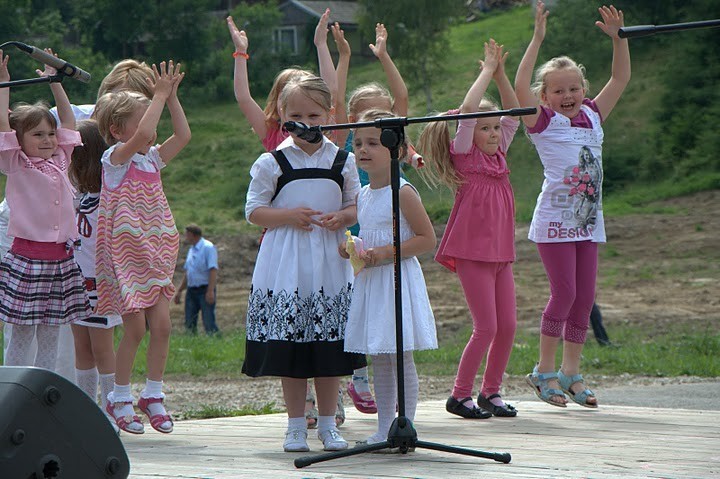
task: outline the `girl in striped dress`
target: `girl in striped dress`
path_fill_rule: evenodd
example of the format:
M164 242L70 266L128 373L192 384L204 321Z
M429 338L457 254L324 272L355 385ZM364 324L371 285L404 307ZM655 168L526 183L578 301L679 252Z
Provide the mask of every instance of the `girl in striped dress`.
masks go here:
M143 423L134 413L130 377L136 353L148 327L151 334L147 352L147 381L138 403L139 409L148 416L151 426L159 432L170 433L174 423L163 406L162 380L167 358L171 325L169 307L175 289L172 282L179 246L179 235L162 187L159 171L184 148L190 139L190 129L177 95L177 89L185 74L171 60L167 65L162 61L159 69L153 64L153 80L154 94L151 101L141 94L123 91L104 94L96 103L96 115L99 128L109 147L102 156L103 178L99 211L96 256L96 275L98 296L97 315L122 314L124 333L116 354L116 372L114 388L108 397L107 409L122 430L136 434L144 433ZM161 145L153 146L157 137L155 129L166 103L171 116L174 134Z
M85 289L83 276L74 259L73 247L78 234L74 224L73 191L67 173L74 147L81 144L80 135L75 129L75 120L69 100L60 83L51 83L51 89L57 105L60 122L59 126L45 103L16 105L9 113L9 88L0 88L0 171L7 175L6 195L11 211L7 235L14 237L10 251L0 260L0 320L14 325L5 360L5 365L24 365L24 359L33 339L37 337L38 349L33 365L53 371L57 357L59 325L87 318L91 311ZM8 58L0 49L0 82L9 81ZM40 76L52 76L57 72L47 65Z

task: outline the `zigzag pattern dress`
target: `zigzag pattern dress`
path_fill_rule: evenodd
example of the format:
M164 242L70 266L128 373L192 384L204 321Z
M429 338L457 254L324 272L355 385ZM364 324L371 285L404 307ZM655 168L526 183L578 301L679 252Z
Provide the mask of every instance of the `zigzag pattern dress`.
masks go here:
M131 160L129 170L119 185L113 189L107 188L104 180L101 194L96 257L96 267L98 298L97 314L104 315L134 312L153 306L162 294L170 300L176 290L172 282L179 248L179 235L163 189L159 170L148 172L140 170L135 163L143 160L141 154L135 154ZM147 155L155 165L161 163L156 147L151 147ZM113 150L112 146L104 155L110 155Z

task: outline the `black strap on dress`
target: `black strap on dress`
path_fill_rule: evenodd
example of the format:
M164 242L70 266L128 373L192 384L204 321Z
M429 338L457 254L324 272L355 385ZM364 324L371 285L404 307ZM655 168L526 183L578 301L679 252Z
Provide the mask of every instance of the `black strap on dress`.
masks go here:
M282 173L278 179L276 189L271 201L275 199L283 187L292 181L303 179L328 179L337 183L342 192L344 184L344 179L342 172L348 157L348 152L342 149L338 149L336 156L330 169L316 168L306 168L294 169L290 164L287 158L281 150L275 150L270 152L280 166Z

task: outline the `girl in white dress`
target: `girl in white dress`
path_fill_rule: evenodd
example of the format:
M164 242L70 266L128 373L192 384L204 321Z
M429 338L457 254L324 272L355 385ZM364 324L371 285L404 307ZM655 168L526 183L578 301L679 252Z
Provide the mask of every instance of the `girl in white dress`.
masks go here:
M365 356L343 352L343 342L351 294L352 272L349 264L338 256L336 251L346 227L355 223L357 214L355 204L359 183L354 157L323 137L315 144L292 135L271 152L262 154L253 165L245 209L246 217L251 223L267 228L256 261L248 307L246 328L247 340L243 372L250 376L280 376L289 419L284 448L288 452L308 451L307 426L304 412L307 378L315 378L319 413L318 436L326 450L340 450L349 447L336 428L335 409L340 377L351 374L354 369L365 365ZM302 122L310 126L328 124L331 107L330 91L322 79L311 75L292 79L284 88L279 101L282 121Z
M359 256L367 265L356 275L345 335L345 350L349 352L369 354L373 365L374 386L378 411L378 430L365 441L370 445L386 440L390 426L395 417L397 396L393 246L390 175L390 152L380 141L381 130L377 128L359 128L354 133L354 148L358 166L368 173L370 183L361 189L357 201L358 221L361 226L359 234L365 249ZM401 178L399 195L400 203L400 223L402 292L403 352L406 417L413 421L418 397L418 378L412 351L438 348L433 312L431 308L421 267L415 256L433 251L436 245L434 229L415 188ZM372 121L381 118L394 116L390 111L370 110L363 115L360 121ZM348 258L344 241L339 248L341 256Z

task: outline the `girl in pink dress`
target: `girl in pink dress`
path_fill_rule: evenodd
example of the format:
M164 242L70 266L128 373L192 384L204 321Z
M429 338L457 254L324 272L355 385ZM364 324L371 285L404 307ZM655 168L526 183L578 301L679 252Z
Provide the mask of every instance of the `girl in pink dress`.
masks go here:
M169 347L170 323L169 305L175 289L172 282L179 245L179 236L162 187L160 170L181 151L190 140L191 133L176 91L184 75L172 61L167 65L162 61L159 70L154 66L154 95L151 101L139 93L124 91L108 93L97 101L96 112L99 128L110 147L102 156L103 176L98 223L96 258L98 300L97 315L122 314L124 334L117 351L115 385L109 396L107 409L122 430L137 434L144 433L144 426L133 410L130 380L134 358L148 327L150 334L147 356L147 381L138 404L139 409L147 415L153 428L164 433L172 432L173 423L163 404L162 381ZM173 135L160 145L154 146L157 136L155 129L166 103L172 120Z
M514 242L514 200L506 159L507 150L520 122L510 117L487 117L485 118L460 120L454 140L450 140L447 122L430 123L420 135L419 147L433 175L456 192L455 201L435 260L458 275L473 319L473 331L461 357L453 391L446 404L446 411L466 418L479 419L495 416L516 416L516 409L504 403L499 394L503 375L511 353L516 324L516 303L512 263L515 259ZM479 75L467 93L459 111L463 113L497 110L497 106L482 97L493 78L498 87L504 108L516 108L518 102L504 69L505 57L500 46L492 40L485 45L485 58ZM477 403L471 398L474 380L484 357L486 366Z

